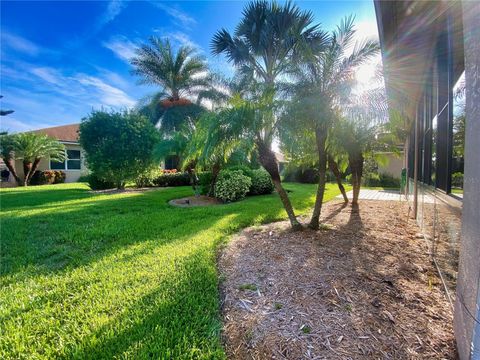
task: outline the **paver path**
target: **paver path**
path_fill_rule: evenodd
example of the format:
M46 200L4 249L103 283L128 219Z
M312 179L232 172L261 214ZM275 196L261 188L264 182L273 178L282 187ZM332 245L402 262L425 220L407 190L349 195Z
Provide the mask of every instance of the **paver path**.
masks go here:
M401 200L400 192L397 190L380 190L364 189L360 189L359 200L372 200L393 201L397 201ZM353 196L353 191L347 192L347 197L351 200ZM337 198L342 199L342 195L337 196Z

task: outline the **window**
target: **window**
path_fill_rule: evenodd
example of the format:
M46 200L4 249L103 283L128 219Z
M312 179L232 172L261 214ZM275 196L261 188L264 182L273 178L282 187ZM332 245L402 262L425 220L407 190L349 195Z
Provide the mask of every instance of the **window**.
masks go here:
M65 161L61 162L59 162L51 160L50 163L50 169L53 170L80 170L81 168L81 151L79 150L66 150L66 157Z
M80 170L81 168L81 159L80 150L67 150L67 169L70 170Z

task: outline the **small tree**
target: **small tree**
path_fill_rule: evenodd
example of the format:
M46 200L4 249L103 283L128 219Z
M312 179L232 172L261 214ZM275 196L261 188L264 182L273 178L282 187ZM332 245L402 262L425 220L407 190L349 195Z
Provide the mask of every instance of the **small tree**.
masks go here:
M18 184L23 184L23 182L20 178L16 172L15 165L14 166L15 159L14 157L15 139L14 135L2 134L0 137L0 157L4 162L6 166Z
M159 133L146 117L130 111L116 112L94 111L87 117L83 119L80 128L80 142L86 153L86 160L90 169L97 177L114 182L118 189L123 189L127 181L134 179L153 162L153 149L159 140Z
M65 146L56 140L46 135L29 132L12 135L10 146L14 154L15 158L23 160L23 168L24 176L23 180L19 180L15 173L13 173L19 185L28 186L31 178L37 169L42 158L50 158L50 160L59 161L63 161L65 158Z

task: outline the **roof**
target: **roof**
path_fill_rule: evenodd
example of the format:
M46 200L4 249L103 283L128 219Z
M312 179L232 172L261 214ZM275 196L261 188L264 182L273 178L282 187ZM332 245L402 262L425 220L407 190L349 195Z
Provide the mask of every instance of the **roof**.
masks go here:
M79 123L75 124L72 124L53 127L36 130L31 132L35 133L44 134L63 142L72 142L79 143Z

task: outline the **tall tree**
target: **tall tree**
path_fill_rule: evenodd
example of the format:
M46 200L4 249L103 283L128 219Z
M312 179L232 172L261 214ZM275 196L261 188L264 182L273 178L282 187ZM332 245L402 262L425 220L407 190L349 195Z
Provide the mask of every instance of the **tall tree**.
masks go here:
M211 46L213 54L225 54L229 62L233 63L241 72L251 74L258 82L258 88L263 93L262 97L261 106L241 105L241 112L248 113L255 122L253 138L260 162L269 173L286 211L293 228L301 228L287 194L282 185L279 173L277 160L271 148L273 140L277 132L277 120L275 102L279 83L278 78L285 74L290 65L299 59L301 54L308 50L320 51L326 43L327 35L319 29L319 25L313 23L313 14L308 11L303 11L289 1L281 5L276 2L252 1L244 8L241 21L237 26L234 33L230 34L226 29L222 29L215 34ZM238 128L245 131L245 125ZM234 119L239 120L231 114Z
M181 127L184 120L189 117L197 117L203 108L193 102L200 92L210 88L210 80L208 74L208 68L205 58L199 55L195 49L189 46L180 46L176 51L169 41L156 37L151 37L149 43L141 46L137 49L135 57L131 60L133 74L138 75L141 83L160 86L160 91L150 98L139 107L142 114L148 116L155 125L159 124L162 129L167 132L175 131Z
M19 184L20 185L28 186L31 178L37 169L42 158L48 158L54 161L64 161L65 157L65 146L55 139L46 135L30 132L13 135L13 139L12 146L15 158L23 161L23 167L24 177Z
M294 88L294 98L292 103L293 111L292 121L300 121L306 127L315 134L315 146L318 158L319 179L314 209L309 226L314 229L318 229L324 194L326 178L327 155L326 146L328 133L336 116L335 114L344 99L348 97L352 89L355 70L362 64L369 60L378 53L379 47L377 41L369 40L355 43L354 38L355 33L354 22L354 16L345 18L330 36L328 46L318 51L306 51L304 62L294 68L291 74L296 78L297 84Z

